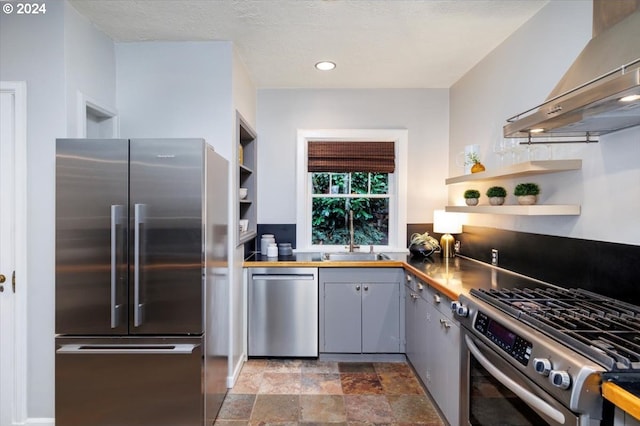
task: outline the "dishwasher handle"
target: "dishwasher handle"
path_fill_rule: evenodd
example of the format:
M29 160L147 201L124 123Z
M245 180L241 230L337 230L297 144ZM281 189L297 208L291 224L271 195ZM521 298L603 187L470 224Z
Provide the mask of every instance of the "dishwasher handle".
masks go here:
M251 279L255 280L274 281L274 280L281 281L298 281L302 280L307 281L315 281L316 278L314 274L253 274Z

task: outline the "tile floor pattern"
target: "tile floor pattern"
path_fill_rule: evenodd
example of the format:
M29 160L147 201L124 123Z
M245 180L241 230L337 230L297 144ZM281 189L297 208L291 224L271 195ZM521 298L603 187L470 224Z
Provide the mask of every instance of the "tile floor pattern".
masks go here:
M406 426L436 426L444 423L407 363L332 362L328 361L280 359L250 359L244 366L236 385L227 394L214 426L264 426L279 425L283 426L304 425L358 426L373 425Z

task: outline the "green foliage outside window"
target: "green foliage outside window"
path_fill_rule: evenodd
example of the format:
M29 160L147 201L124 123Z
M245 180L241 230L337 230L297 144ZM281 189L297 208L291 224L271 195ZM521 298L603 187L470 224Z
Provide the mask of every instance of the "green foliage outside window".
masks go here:
M313 204L312 209L312 244L317 245L349 245L349 211L353 209L354 233L355 244L366 245L388 245L389 195L389 178L387 173L372 173L355 172L351 173L312 173Z

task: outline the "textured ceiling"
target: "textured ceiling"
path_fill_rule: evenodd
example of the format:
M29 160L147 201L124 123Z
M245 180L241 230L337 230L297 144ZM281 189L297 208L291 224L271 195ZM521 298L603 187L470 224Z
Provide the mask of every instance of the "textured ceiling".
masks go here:
M258 88L448 88L485 56L545 5L548 0L210 0L69 0L76 9L117 42L148 41L231 40L246 66L253 81ZM330 72L318 72L312 65L321 60L330 60L337 63L337 68Z

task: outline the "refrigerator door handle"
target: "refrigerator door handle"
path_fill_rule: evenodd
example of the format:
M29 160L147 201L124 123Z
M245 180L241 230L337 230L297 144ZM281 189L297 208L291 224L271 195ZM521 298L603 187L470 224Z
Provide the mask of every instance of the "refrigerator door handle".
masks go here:
M110 288L111 310L111 328L115 328L119 326L121 321L120 317L122 305L117 304L118 263L118 238L117 227L122 224L122 217L123 205L111 205L111 275Z
M62 345L55 353L64 354L170 354L177 355L190 354L200 345L194 344L159 344L161 345L145 344L130 345L124 344L89 344L85 345L75 344Z
M140 263L141 253L141 225L145 223L146 209L146 204L135 204L134 209L134 292L134 326L137 327L141 326L144 318L144 305L141 301Z

